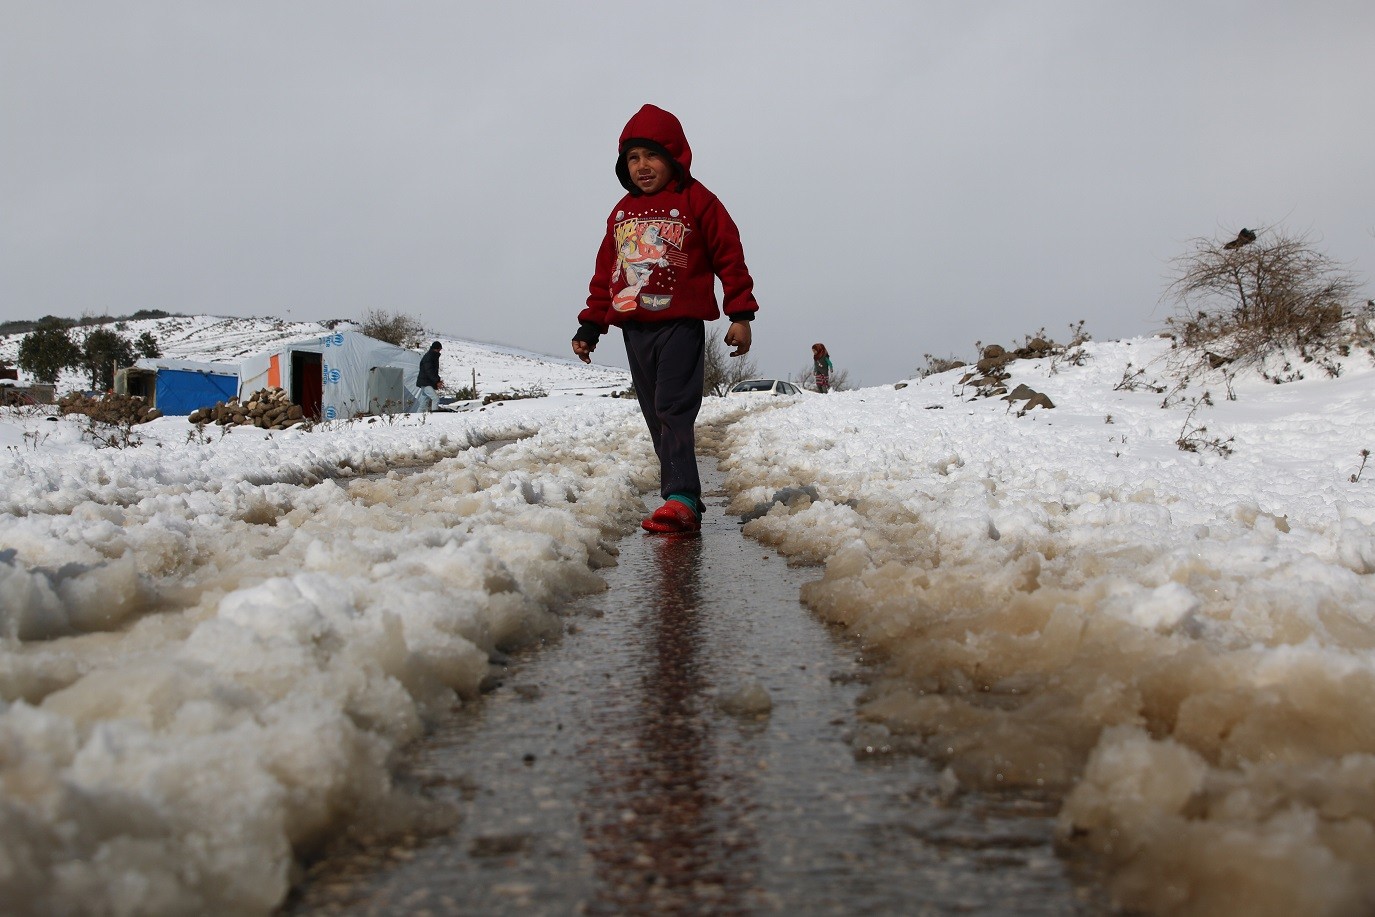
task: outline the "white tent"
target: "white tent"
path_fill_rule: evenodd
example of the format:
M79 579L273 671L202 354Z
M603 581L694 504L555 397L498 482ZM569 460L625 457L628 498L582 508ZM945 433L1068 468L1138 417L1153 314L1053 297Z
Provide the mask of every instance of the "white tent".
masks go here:
M415 384L421 355L350 330L320 337L285 343L277 351L250 358L241 363L238 394L241 400L266 387L284 388L293 403L300 405L307 416L326 420L343 419L363 414L401 413L413 407L418 391Z

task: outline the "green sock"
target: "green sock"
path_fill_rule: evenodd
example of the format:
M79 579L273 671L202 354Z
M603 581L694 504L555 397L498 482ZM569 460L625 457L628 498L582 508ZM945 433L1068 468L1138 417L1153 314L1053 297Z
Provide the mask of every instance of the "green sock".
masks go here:
M688 495L677 493L671 493L667 499L679 502L689 507L700 520L704 508L700 501Z

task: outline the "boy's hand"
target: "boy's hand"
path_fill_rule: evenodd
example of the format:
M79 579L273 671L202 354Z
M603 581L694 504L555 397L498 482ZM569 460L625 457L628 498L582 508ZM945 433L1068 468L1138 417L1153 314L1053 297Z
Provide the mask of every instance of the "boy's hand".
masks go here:
M595 345L591 345L585 341L576 339L572 341L572 348L574 353L582 362L590 364L590 355L595 349Z
M729 354L733 357L743 356L748 353L751 347L752 339L751 322L736 322L731 324L724 338L724 343L737 348Z

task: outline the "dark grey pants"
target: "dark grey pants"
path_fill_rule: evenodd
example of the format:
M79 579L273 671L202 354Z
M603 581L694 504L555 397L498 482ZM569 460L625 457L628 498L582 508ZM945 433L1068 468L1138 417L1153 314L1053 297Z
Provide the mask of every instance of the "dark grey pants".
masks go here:
M665 498L674 493L690 496L700 503L701 488L695 453L695 421L701 406L704 369L705 323L697 319L679 319L659 323L627 322L622 327L633 384L661 467L661 496Z

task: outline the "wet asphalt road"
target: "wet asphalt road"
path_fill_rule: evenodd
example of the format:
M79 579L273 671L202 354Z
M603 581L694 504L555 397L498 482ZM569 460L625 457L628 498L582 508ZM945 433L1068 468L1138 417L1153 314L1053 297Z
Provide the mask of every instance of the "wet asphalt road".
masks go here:
M855 719L856 701L870 672L857 645L812 617L797 601L798 590L816 571L790 568L767 549L741 536L737 519L721 515L722 495L708 493L709 513L700 539L630 535L621 544L620 566L604 571L610 589L568 608L563 640L522 654L505 669L500 688L461 710L408 752L400 778L461 813L452 830L414 842L341 850L311 867L284 912L292 914L848 914L1101 914L1097 893L1073 883L1053 850L1051 814L1035 799L957 793L921 758L892 751L883 734ZM719 487L720 476L704 461L704 484ZM772 710L757 713L761 688Z

